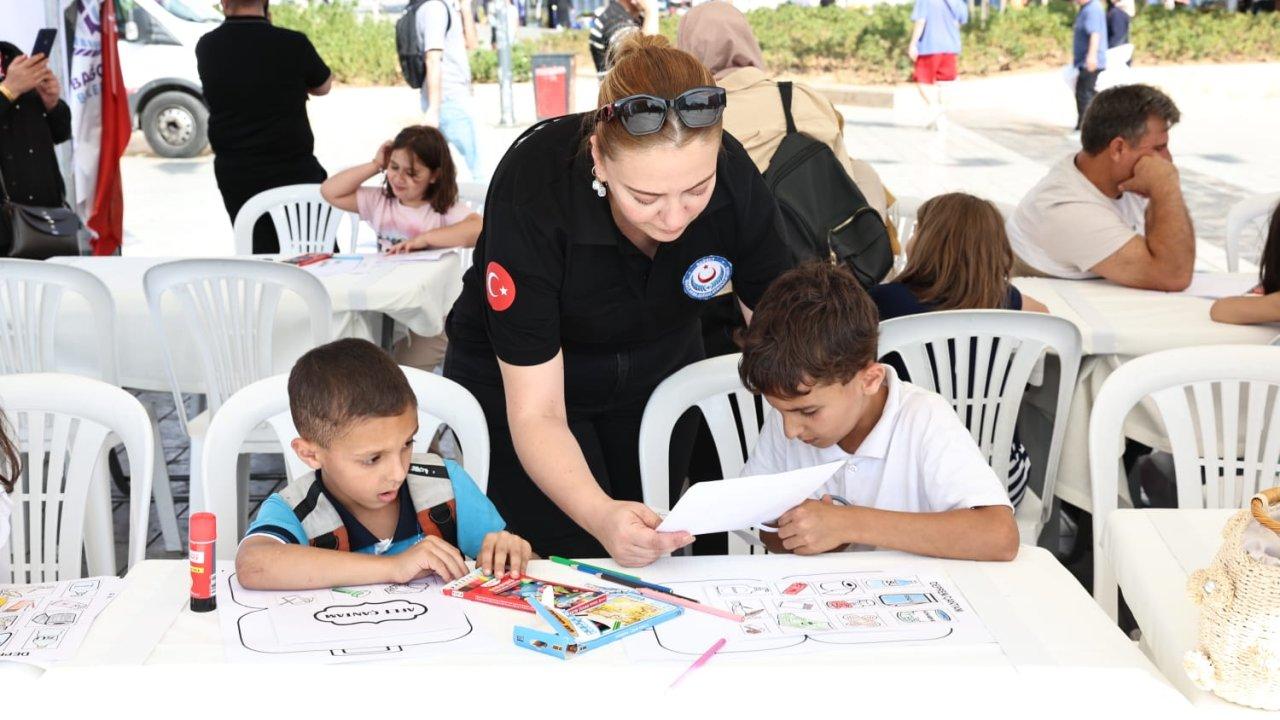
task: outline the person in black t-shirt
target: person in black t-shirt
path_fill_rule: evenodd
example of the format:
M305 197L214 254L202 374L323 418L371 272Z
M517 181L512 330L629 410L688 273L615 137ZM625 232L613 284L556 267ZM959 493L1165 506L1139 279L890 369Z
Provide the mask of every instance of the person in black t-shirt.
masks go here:
M608 55L610 48L617 44L629 33L639 31L644 21L643 9L637 0L611 0L596 9L589 24L589 49L598 74L602 74L609 69Z
M512 146L492 177L474 260L445 327L450 341L443 374L468 388L484 409L491 441L488 494L513 531L529 540L538 554L593 558L606 552L624 565L643 565L692 541L688 533L657 533L660 517L642 503L637 440L641 417L654 387L681 368L704 357L698 312L705 302L731 289L745 313L791 262L777 231L778 208L745 149L721 128L724 92L694 57L670 47L664 37L634 34L621 45L614 66L601 83L598 112L557 118L533 127ZM674 432L672 457L678 479L692 437L682 428Z
M266 16L265 0L221 0L226 19L221 26L202 37L196 47L198 69L209 110L209 140L215 154L214 173L232 224L241 207L253 196L268 189L293 184L322 182L328 176L313 154L314 139L306 112L307 95L325 95L331 87L331 73L305 34L272 26ZM253 253L278 253L278 240L269 218L263 216L254 227Z

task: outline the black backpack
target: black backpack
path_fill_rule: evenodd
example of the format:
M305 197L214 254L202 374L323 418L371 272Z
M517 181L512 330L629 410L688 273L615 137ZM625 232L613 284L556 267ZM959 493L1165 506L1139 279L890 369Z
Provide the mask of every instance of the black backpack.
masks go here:
M426 81L425 49L422 45L417 29L416 13L428 0L413 0L396 23L396 47L403 78L411 88L420 89ZM446 3L447 22L446 34L451 30L452 16Z
M866 289L877 285L892 268L894 259L886 226L845 170L830 147L808 135L798 132L791 110L792 82L778 82L788 132L771 160L763 177L779 206L780 232L795 261L802 262L821 258L845 264Z

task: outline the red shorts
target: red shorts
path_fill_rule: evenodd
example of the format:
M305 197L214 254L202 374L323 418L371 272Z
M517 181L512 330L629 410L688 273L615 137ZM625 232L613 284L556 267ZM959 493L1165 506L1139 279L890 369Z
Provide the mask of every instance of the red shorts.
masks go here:
M937 81L954 81L957 76L957 55L950 53L938 53L918 56L915 62L914 79L917 83L926 84L933 84Z

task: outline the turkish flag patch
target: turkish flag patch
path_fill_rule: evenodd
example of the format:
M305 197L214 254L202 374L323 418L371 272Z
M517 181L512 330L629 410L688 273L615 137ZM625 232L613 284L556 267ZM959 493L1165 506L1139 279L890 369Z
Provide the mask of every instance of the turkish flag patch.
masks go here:
M496 262L490 262L486 268L485 285L488 302L493 311L501 312L510 308L516 298L516 287L513 279L506 269Z

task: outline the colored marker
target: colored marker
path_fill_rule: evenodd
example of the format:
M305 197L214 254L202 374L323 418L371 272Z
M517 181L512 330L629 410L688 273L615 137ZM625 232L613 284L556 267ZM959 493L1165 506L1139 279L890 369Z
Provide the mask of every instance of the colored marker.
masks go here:
M717 641L688 668L679 676L675 680L668 688L674 688L691 673L709 662L710 660L727 642L726 638L722 638Z
M638 591L641 595L664 602L740 623L746 621L743 616L709 605L677 595L655 591L648 588L639 588Z
M599 577L599 578L635 589L645 588L675 595L670 588L644 581L637 577L623 573L594 566L577 561L557 556L550 556L552 561L572 568L581 572Z

